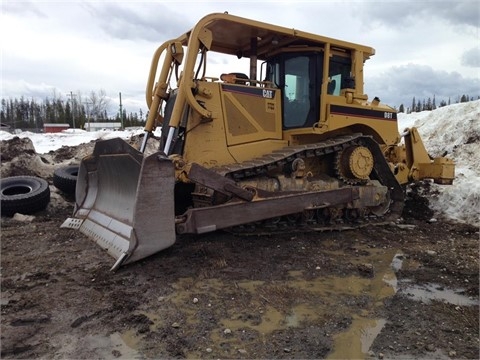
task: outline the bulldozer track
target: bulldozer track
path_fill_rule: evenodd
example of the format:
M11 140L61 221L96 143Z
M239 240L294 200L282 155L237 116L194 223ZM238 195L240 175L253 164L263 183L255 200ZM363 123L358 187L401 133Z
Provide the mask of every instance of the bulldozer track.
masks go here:
M240 180L249 177L264 174L270 170L299 158L306 158L325 155L339 151L351 145L358 145L355 141L362 137L361 133L338 137L321 142L310 144L286 147L252 160L240 163L214 168L216 172L224 176L228 176L235 180Z
M232 164L211 169L222 175L231 178L236 181L267 174L270 170L280 167L299 158L305 158L318 157L338 152L351 146L365 146L372 152L375 161L374 168L375 175L381 184L388 187L390 196L390 203L387 211L379 216L371 214L360 218L350 219L344 216L333 224L319 224L313 219L309 219L300 213L280 219L272 219L240 226L229 229L230 232L247 235L271 234L277 232L294 231L335 231L348 230L373 225L386 225L398 219L401 215L404 204L404 191L396 179L387 163L379 146L373 138L359 133L341 136L316 143L282 148L271 153L249 161L236 164ZM358 184L349 184L345 182L345 186L355 186Z

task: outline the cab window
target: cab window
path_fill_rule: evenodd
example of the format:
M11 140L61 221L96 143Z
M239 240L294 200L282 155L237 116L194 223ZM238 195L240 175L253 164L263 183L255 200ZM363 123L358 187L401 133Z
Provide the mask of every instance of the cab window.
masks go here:
M309 71L309 66L310 60L308 56L301 56L288 59L285 62L284 114L284 125L286 128L293 127L299 127L305 124L310 107L310 101L309 86L310 82Z
M337 96L340 95L341 89L351 87L350 80L351 82L351 58L335 55L330 58L329 67L329 75L328 94Z

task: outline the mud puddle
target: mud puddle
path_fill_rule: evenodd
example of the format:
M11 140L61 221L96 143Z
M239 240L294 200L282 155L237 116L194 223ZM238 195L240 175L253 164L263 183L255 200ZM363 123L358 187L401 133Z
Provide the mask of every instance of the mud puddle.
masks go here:
M420 284L408 284L408 281L402 281L402 290L398 293L413 300L414 300L429 304L433 301L442 301L451 304L461 306L471 306L478 305L479 300L467 296L463 294L466 289L450 289L445 287L445 286L433 283L418 285Z
M174 291L161 300L165 305L177 309L179 321L168 325L163 322L161 314L154 309L145 309L137 313L147 316L151 322L150 330L154 331L163 326L187 329L196 326L201 319L212 318L212 327L202 335L207 344L185 355L190 358L234 356L241 354L247 354L245 349L252 347L261 339L268 343L268 338L279 331L328 323L332 317L332 309L337 312L333 315L352 320L345 330L333 323L331 334L324 334L328 337L333 337L333 350L328 358L365 358L371 345L386 323L385 319L377 318L373 315L378 307L383 306L383 301L397 292L395 271L401 267L401 255L393 249L358 248L362 256L350 260L350 266L360 268L358 275L340 276L325 275L317 268L316 273L307 275L306 270L292 270L287 273L286 279L272 281L246 280L228 282L215 278L196 279L192 278L180 278L173 286ZM141 335L130 334L120 334L127 346L135 351L141 343ZM365 299L361 306L349 306L358 299ZM368 269L366 276L362 271Z
M71 358L75 358L77 353L82 352L89 355L90 358L99 358L110 359L114 358L123 359L142 359L144 358L138 350L140 339L136 334L134 330L127 330L125 333L115 332L107 336L100 334L94 334L82 337L78 337L71 335L64 335L61 342L57 345L59 349L53 357L57 359Z
M387 322L386 319L372 317L372 313L379 307L383 307L383 301L387 298L394 296L398 292L396 272L401 269L403 259L403 255L395 250L383 251L373 251L370 249L370 255L367 259L374 269L374 275L364 290L371 300L371 305L359 313L352 313L352 323L346 331L334 335L334 343L333 350L326 359L365 359L372 344ZM367 260L362 257L362 261Z
M158 300L161 305L157 308L147 308L136 311L150 320L150 331L160 333L169 328L185 336L207 320L208 326L201 328L201 342L183 355L188 358L255 357L249 350L261 343L266 345L283 333L296 329L314 328L320 325L322 329L330 329L323 335L334 341L327 359L366 359L373 343L388 321L375 315L383 310L385 300L394 296L404 296L427 303L433 300L440 300L461 306L475 305L477 301L462 294L462 289L451 290L436 284L415 285L407 280L397 281L396 273L402 268L404 255L394 249L386 249L357 247L360 256L349 258L348 267L359 269L358 273L345 276L323 275L321 269L310 270L302 269L287 271L284 280L259 280L239 279L230 282L220 278L179 278L172 286L174 291ZM143 335L129 330L125 333L113 334L110 341L122 356L137 358L142 351ZM178 315L167 323L161 314L168 309L175 311ZM344 325L338 323L338 319L348 319ZM335 251L324 251L338 257Z
M386 323L386 319L372 319L367 316L358 315L354 315L352 323L348 330L337 335L335 339L334 351L328 356L328 359L361 359L365 358L374 340L380 333Z
M112 349L111 353L115 358L132 359L141 359L143 358L138 351L138 347L139 339L132 330L130 330L122 334L117 332L110 335L109 339L112 345L113 351Z

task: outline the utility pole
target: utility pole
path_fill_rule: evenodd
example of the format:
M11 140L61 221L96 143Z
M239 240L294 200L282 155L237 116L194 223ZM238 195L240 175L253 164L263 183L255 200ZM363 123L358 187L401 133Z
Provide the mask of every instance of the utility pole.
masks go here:
M73 129L75 129L75 108L74 99L76 95L71 91L70 90L70 94L69 94L72 106L72 117L73 125Z
M88 122L87 131L90 132L90 120L92 116L91 112L90 105L93 105L93 102L89 101L85 101L84 104L87 105L87 120Z
M123 116L122 101L121 92L119 92L119 106L120 114L121 126L121 130L125 129L124 128L123 123Z

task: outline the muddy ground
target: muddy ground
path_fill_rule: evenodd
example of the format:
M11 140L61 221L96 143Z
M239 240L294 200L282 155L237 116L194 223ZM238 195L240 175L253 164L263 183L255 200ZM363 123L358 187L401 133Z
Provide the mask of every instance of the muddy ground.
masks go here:
M478 359L479 352L479 228L438 219L428 208L426 199L417 195L415 187L410 193L401 223L346 231L317 233L299 232L257 237L243 237L221 232L198 236L180 236L173 247L140 262L123 267L115 273L108 272L114 260L79 232L60 228L61 223L73 212L73 199L64 196L51 185L52 201L46 210L36 214L31 222L1 217L1 358L18 358L88 359L95 358L305 358L463 359ZM41 158L44 164L55 166L52 159L71 159L73 155L64 149ZM3 144L2 169L8 168L8 148ZM18 164L7 176L18 175L27 170Z

